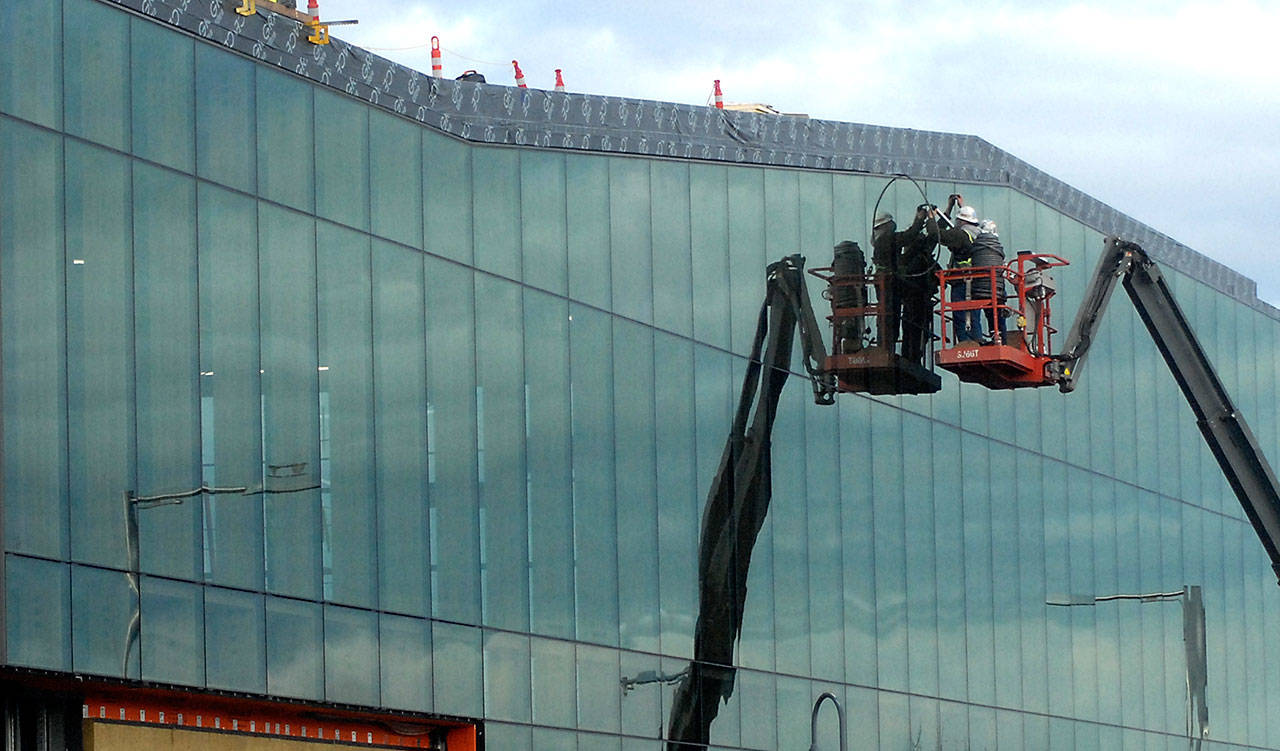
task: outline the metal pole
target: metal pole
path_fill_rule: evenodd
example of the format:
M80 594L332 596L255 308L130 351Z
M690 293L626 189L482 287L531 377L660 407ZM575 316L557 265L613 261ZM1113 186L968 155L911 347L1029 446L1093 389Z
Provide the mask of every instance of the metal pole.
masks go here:
M839 728L839 751L847 751L847 731L844 711L837 698L831 692L823 692L814 703L811 716L811 740L810 751L818 751L817 741L816 737L819 711L823 701L829 699L837 711Z

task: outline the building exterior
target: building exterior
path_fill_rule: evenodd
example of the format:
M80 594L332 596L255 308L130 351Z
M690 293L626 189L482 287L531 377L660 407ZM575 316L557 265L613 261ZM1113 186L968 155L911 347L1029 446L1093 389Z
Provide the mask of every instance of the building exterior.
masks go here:
M1280 313L1256 299L1252 283L974 138L427 79L344 44L310 46L298 24L270 14L238 16L231 1L61 0L37 3L0 2L0 293L4 675L10 747L19 699L36 684L79 706L73 675L117 697L145 687L185 701L276 700L276 706L477 724L487 749L660 749L674 692L694 650L700 513L723 448L771 260L797 252L824 266L837 240L867 241L871 213L892 172L912 173L935 203L958 191L998 223L1006 247L1054 251L1074 262L1059 275L1059 321L1068 321L1108 232L1136 239L1164 261L1177 296L1270 457L1280 456ZM1138 317L1117 300L1078 392L988 392L948 376L935 396L841 396L836 407L815 406L800 382L786 390L773 440L774 500L752 560L734 687L711 727L716 749L804 748L814 699L830 690L848 711L851 748L1181 748L1186 742L1187 670L1177 603L1120 601L1068 609L1046 605L1061 595L1165 592L1201 586L1206 610L1209 748L1280 748L1280 599L1267 560ZM906 217L922 199L910 182L894 182L881 204ZM823 742L834 743L834 718L823 716Z

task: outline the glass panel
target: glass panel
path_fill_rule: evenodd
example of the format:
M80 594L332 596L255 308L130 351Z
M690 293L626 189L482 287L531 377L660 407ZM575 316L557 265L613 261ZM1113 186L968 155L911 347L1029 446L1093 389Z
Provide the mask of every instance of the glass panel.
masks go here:
M1066 483L1066 465L1053 461L1043 464L1045 566L1047 599L1072 594L1072 585L1068 547L1072 517L1069 508L1070 495ZM1071 626L1074 608L1060 607L1046 607L1046 650L1048 666L1048 708L1052 714L1070 715L1072 708L1073 678L1072 663ZM940 589L944 580L940 568L939 583Z
M197 169L200 176L243 191L254 191L256 183L256 128L254 86L255 63L211 45L197 44L195 54L196 76L196 113Z
M552 730L543 728L534 728L532 742L534 751L572 751L577 748L576 743L576 737L572 732Z
M258 291L257 213L253 200L202 183L198 188L199 214L200 374L203 484L211 487L246 488L260 482L262 474ZM205 497L203 520L205 539L205 577L212 582L260 590L263 582L263 496L231 493Z
M799 740L811 735L811 717L812 707L810 682L806 679L789 676L778 676L777 681L777 716L779 747L790 746L784 739L795 739Z
M377 523L375 507L374 434L372 354L371 283L369 240L363 235L322 222L318 227L317 254L319 319L320 449L321 499L324 519L325 561L325 599L369 608L377 604Z
M959 445L963 475L963 522L965 609L968 698L973 702L988 704L994 701L995 661L992 548L991 517L992 484L989 461L990 442L963 433L960 438Z
M1141 618L1141 663L1142 677L1143 727L1160 730L1175 728L1165 718L1164 692L1166 661L1173 662L1176 655L1170 653L1166 658L1163 630L1166 610L1176 610L1179 606L1177 601L1138 605L1137 609ZM1161 556L1162 541L1160 531L1160 499L1152 493L1139 491L1137 499L1139 516L1138 538L1128 542L1139 547L1139 592L1174 591L1178 588L1178 582L1166 582L1163 575ZM1236 635L1241 650L1245 643L1245 633L1242 628ZM1243 622L1246 618L1241 612L1235 622ZM1244 669L1243 652L1239 668ZM1102 508L1098 508L1096 513L1103 513Z
M588 304L608 308L611 298L610 267L610 249L605 239L609 234L609 162L604 158L573 155L566 155L566 188L569 297Z
M751 671L739 671L737 677L741 706L741 737L743 745L750 748L765 749L778 749L777 734L778 714L777 710L775 676L770 674Z
M472 203L471 160L474 146L425 129L422 133L425 232L426 248L429 252L466 263L472 263Z
M873 514L875 529L875 585L878 685L893 690L907 689L908 648L906 615L907 594L905 537L903 439L902 412L874 403L871 412L871 433L873 440L869 454L862 454L863 469L870 469L873 497ZM881 737L885 737L886 726L882 716ZM881 709L885 708L882 696Z
M91 0L64 0L64 18L76 19L63 27L64 69L74 73L64 77L64 125L66 132L121 150L128 150L130 141L129 84L129 27L130 17L114 8ZM23 65L24 70L30 66L29 62Z
M434 682L435 712L472 717L482 716L483 695L481 630L477 628L437 622L432 622L434 668Z
M619 557L618 586L621 646L651 652L658 652L658 615L659 611L656 480L653 339L651 329L616 319L613 329L614 341L614 412L615 495Z
M257 145L257 175L259 196L305 211L312 211L315 189L315 167L318 153L321 163L334 157L330 152L317 151L313 141L313 86L285 73L262 66L256 72L257 131L252 136ZM345 182L358 182L358 175L344 175Z
M270 694L319 700L325 698L325 679L323 663L328 655L326 647L322 614L320 604L275 597L266 597L266 647L267 689Z
M577 737L577 751L622 751L622 739L611 736L595 734L579 733Z
M621 704L619 653L615 650L579 645L577 649L578 718L577 726L582 729L617 733L620 728Z
M494 748L510 749L514 751L528 751L532 746L531 730L528 726L514 725L509 725L493 722L485 722L485 745Z
M527 452L528 467L531 631L568 638L574 637L573 519L570 441L569 326L567 302L527 290L524 295L524 328L538 335L526 337L524 344L524 371L526 380L527 444L537 449Z
M318 408L315 229L312 220L260 202L259 207L261 294L260 298L262 393L263 469L266 582L269 591L314 599L321 597L321 545L322 525L319 486Z
M639 159L611 158L609 162L609 205L610 227L609 244L611 256L612 310L618 314L646 323L653 321L653 270L652 265L650 192L648 163Z
M1019 583L1019 536L1016 474L1025 471L1030 459L1019 462L1020 458L1008 444L992 442L990 454L991 474L991 562L996 705L1008 707L1022 706L1022 686L1025 674L1020 649L1020 625L1016 617L1020 602Z
M657 468L657 541L660 606L660 647L663 654L690 657L693 652L693 630L698 608L698 541L700 520L695 433L695 372L694 349L690 341L659 333L654 342L656 420L655 426L655 460Z
M556 153L530 150L520 152L521 238L525 283L563 295L568 289L567 250L567 233L565 155Z
M520 286L485 275L476 275L477 379L480 497L483 546L482 552L484 621L488 625L527 632L529 623L529 522L526 492L525 450L524 353L511 343L523 340L523 319Z
M429 474L431 485L431 524L432 606L435 617L466 623L479 623L481 611L480 532L478 490L477 433L476 333L474 316L473 272L428 257L426 266L427 353Z
M531 710L530 650L528 637L514 634L486 631L484 635L484 688L485 716L503 720L530 722Z
M764 193L762 171L741 167L733 167L728 172L728 219L730 296L732 331L731 350L743 356L749 351L765 289L766 248L764 242Z
M72 649L74 670L79 673L138 679L140 655L137 626L139 604L136 586L125 573L73 565L71 575L72 607Z
M575 650L571 642L533 638L531 642L532 702L532 719L535 724L565 727L574 727L576 700Z
M370 189L371 223L373 233L418 248L423 247L423 210L422 127L376 110L369 111L370 162Z
M912 695L909 699L909 722L911 749L936 749L942 747L941 736L943 731L939 714L938 702ZM1037 745L1032 744L1028 748L1040 750L1044 748L1043 744Z
M727 175L727 167L692 163L689 167L691 277L692 302L693 335L698 341L722 348L729 346L729 293Z
M938 684L938 655L935 535L934 512L935 501L932 474L916 470L925 467L936 467L932 427L927 420L904 412L902 419L902 463L904 500L906 613L908 633L908 687L913 693L936 696Z
M427 431L429 416L427 398L423 264L421 255L376 240L373 245L373 323L375 424L375 450L378 524L379 600L380 608L421 616L429 615L429 577L430 557L428 530L428 455Z
M429 620L381 614L380 618L379 651L382 706L412 711L429 711L432 706L432 646Z
M56 129L62 126L62 3L45 3L6 3L0 7L0 38L7 40L0 48L0 111Z
M1134 602L1120 602L1095 607L1099 627L1099 716L1117 723L1140 719L1142 707L1141 682L1142 614ZM1095 574L1096 594L1138 593L1142 591L1139 563L1140 522L1137 503L1132 488L1118 485L1108 478L1095 479L1093 493L1095 508L1113 510L1108 513L1095 515L1095 531L1097 567Z
M63 564L11 555L5 557L5 613L7 660L8 664L44 669L66 671L71 670L72 658L69 566Z
M841 532L842 542L845 656L846 681L870 685L876 683L876 587L874 573L875 557L872 488L867 479L865 462L871 450L870 415L871 399L854 398L838 401L840 454L847 459L840 464ZM949 537L938 538L940 549L938 553L940 596L944 561L948 561L941 546ZM961 622L959 629L962 639L964 626Z
M483 220L474 224L475 267L509 278L519 279L521 274L520 239L519 154L516 150L472 147L473 213Z
M333 702L379 706L378 614L373 612L326 605L324 609L324 638L325 700Z
M754 611L760 603L758 597L772 595L774 612L774 663L778 672L796 675L810 675L811 657L809 612L810 592L808 556L806 493L806 466L804 422L805 402L811 398L805 389L792 388L782 392L774 428L771 463L773 476L772 498L768 514L771 520L773 548L768 590L748 590L746 604L747 612ZM752 569L759 563L752 554Z
M368 232L370 224L369 180L369 145L368 106L342 94L314 88L316 154L322 156L316 161L315 206L317 215Z
M134 360L137 371L137 410L134 416L138 444L137 493L142 496L188 492L201 486L198 311L196 232L195 228L196 198L195 180L139 163L133 168L134 210L133 264L135 332ZM141 564L144 571L187 579L199 579L202 571L201 498L193 498L174 504L138 508Z
M203 595L198 585L144 576L141 583L142 632L141 639L143 680L199 686L204 686L205 671Z
M572 396L574 551L577 609L577 635L580 640L613 645L618 644L618 549L614 471L614 450L612 352L612 326L608 316L575 304L570 309L570 341Z
M1227 695L1218 717L1228 720L1222 736L1240 742L1247 740L1249 699L1247 691L1247 683L1246 626L1242 603L1242 590L1243 579L1242 554L1244 525L1225 518L1222 523L1222 595L1219 599L1222 618L1217 630L1220 635L1221 659L1225 667ZM1149 721L1152 700L1145 705ZM1218 656L1211 653L1209 660Z
M877 696L878 702L878 729L879 737L885 747L909 747L911 736L908 696L886 692L878 692ZM996 748L993 742L986 745L979 745L980 748Z
M129 163L124 157L70 140L67 145L66 224L68 423L72 556L78 560L124 568L128 561L123 534L123 493L135 487L133 426L134 414L131 195Z
M1098 592L1095 575L1092 524L1094 509L1091 493L1091 475L1075 468L1067 468L1066 493L1068 515L1067 542L1069 593L1086 597L1105 593ZM1071 644L1074 716L1090 720L1098 718L1098 700L1097 617L1104 606L1067 608L1072 624ZM1140 677L1134 692L1126 691L1126 696L1133 697L1141 693ZM1126 716L1125 723L1140 726L1140 719ZM1135 656L1140 654L1139 642L1129 642ZM1120 584L1123 592L1136 592L1122 579ZM1136 529L1133 539L1121 534L1120 539L1136 543ZM1121 634L1129 632L1122 615ZM1140 624L1131 633L1140 638ZM1125 570L1124 558L1120 558L1120 572ZM1137 613L1133 608L1123 608L1123 612Z
M190 173L195 171L194 43L189 37L176 33L153 21L133 18L131 22L131 76L132 140L133 154Z
M1045 491L1042 475L1043 458L1035 457L1034 461L1024 455L1020 455L1016 480L1016 494L1018 513L1020 579L1019 602L1022 658L1022 707L1031 711L1046 712L1048 697L1048 660L1044 602L1047 598L1045 572L1045 558L1046 554L1044 517Z
M63 251L62 158L61 138L6 119L0 119L0 236L0 317L3 321L2 354L4 472L4 548L62 559L68 555L65 371L65 255ZM17 4L7 3L0 10L0 19L27 18L31 13L15 11ZM0 45L0 56L11 50L25 32ZM9 68L0 62L0 82Z
M659 729L666 726L667 717L662 714L662 682L636 685L628 692L624 683L620 705L622 732L628 735L659 738ZM620 676L631 677L647 673L653 675L660 675L661 659L654 655L629 652L620 652ZM637 742L632 747L643 746Z
M205 586L204 593L205 610L204 641L208 688L261 693L267 690L264 603L263 595Z

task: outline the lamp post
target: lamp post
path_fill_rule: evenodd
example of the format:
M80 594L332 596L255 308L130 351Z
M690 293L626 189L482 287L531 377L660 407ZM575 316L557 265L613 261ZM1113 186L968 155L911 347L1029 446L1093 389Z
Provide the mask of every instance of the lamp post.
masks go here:
M1205 613L1200 585L1190 585L1176 591L1139 594L1085 595L1080 594L1060 595L1046 600L1046 605L1063 607L1093 606L1099 603L1124 600L1135 600L1141 603L1149 603L1176 600L1181 602L1183 618L1183 634L1185 657L1186 711L1186 731L1190 750L1199 751L1209 731L1206 697L1207 677L1205 631Z
M842 707L838 699L830 692L823 692L814 703L811 715L811 743L809 751L818 751L817 738L818 714L823 702L829 700L835 708L837 713L839 730L839 751L847 751L847 735L846 718Z

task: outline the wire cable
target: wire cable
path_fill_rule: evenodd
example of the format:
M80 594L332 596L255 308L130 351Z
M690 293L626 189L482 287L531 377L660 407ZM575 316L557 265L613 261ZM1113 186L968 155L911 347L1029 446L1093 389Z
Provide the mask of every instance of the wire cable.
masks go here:
M879 212L879 207L883 198L891 186L900 179L905 179L911 182L917 189L926 205L935 206L929 200L924 188L912 177L904 173L895 173L882 189L875 202L872 214L872 224L874 233L874 218ZM933 253L934 264L939 264L940 253L938 249L941 244L941 236L935 222L935 245ZM914 274L904 275L910 277L924 276L934 272L926 271Z

